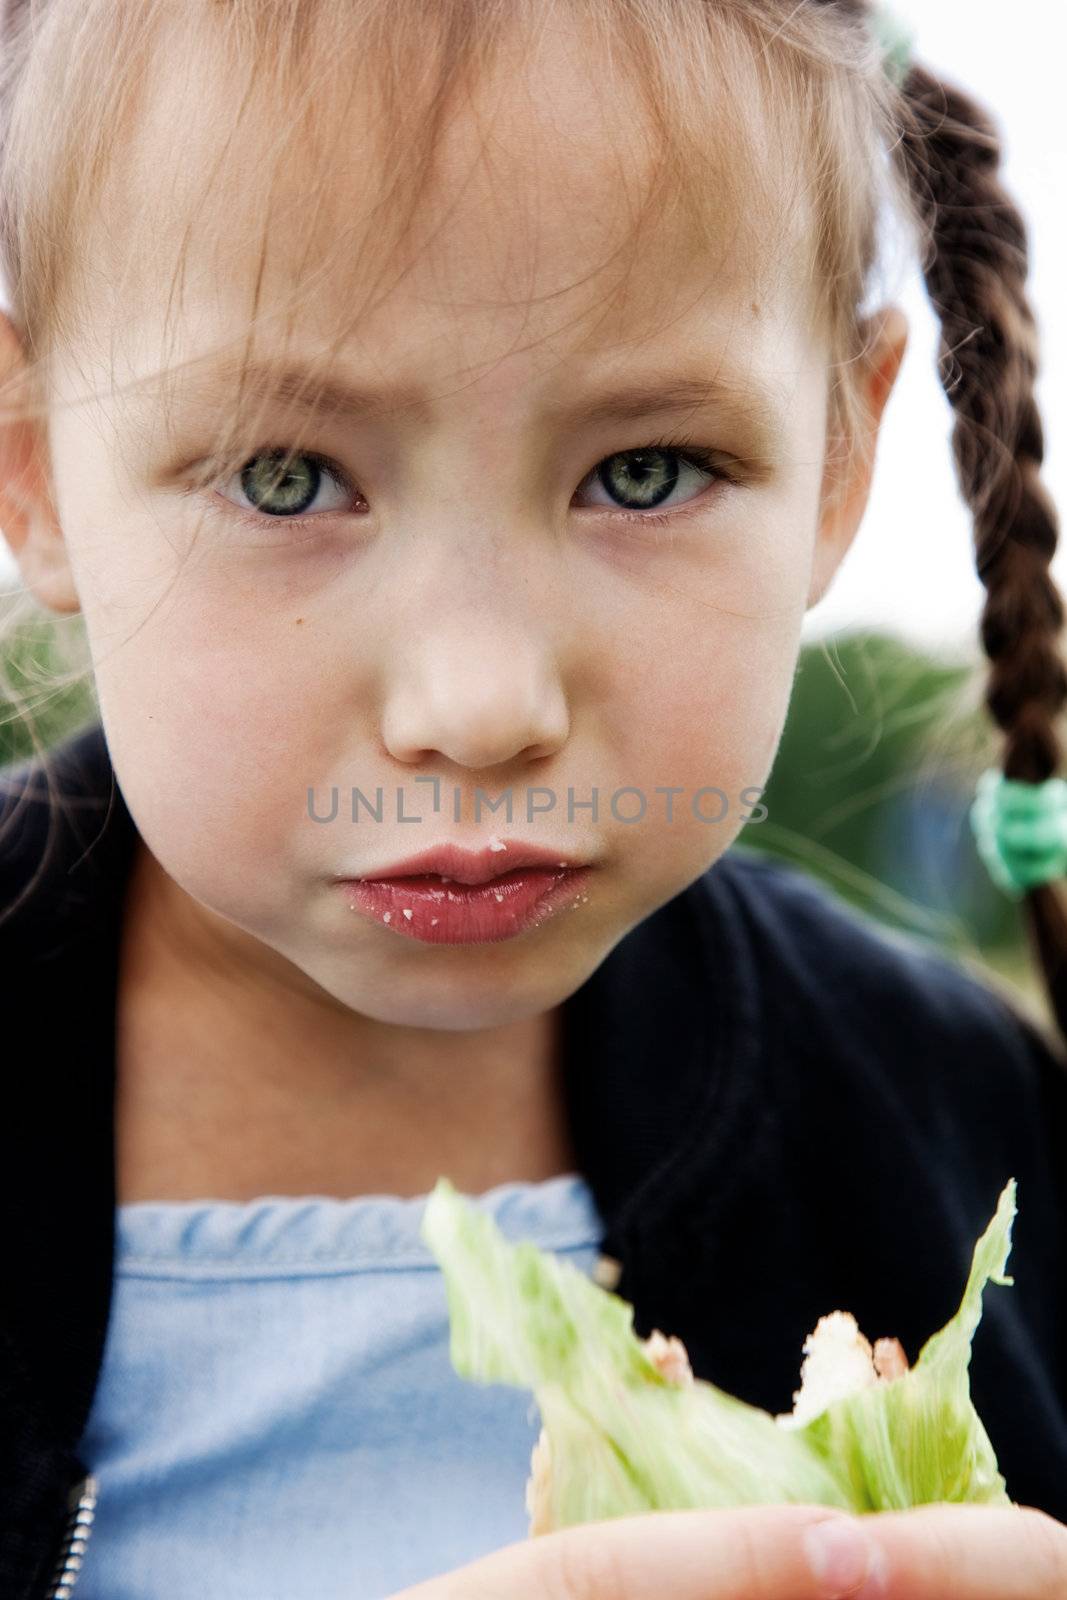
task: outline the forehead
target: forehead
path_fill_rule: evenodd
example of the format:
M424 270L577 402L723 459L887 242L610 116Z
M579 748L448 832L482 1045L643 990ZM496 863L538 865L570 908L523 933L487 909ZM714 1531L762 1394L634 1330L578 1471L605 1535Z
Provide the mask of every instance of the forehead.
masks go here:
M433 161L409 216L405 183L420 174L413 152L428 124L429 110L399 97L400 120L384 114L370 57L343 56L353 73L321 71L331 54L309 50L307 82L291 83L285 115L255 77L235 82L235 61L193 8L167 14L129 135L117 147L92 240L86 242L87 330L121 377L245 345L250 328L255 355L321 355L325 367L341 351L383 366L472 373L518 349L536 363L578 363L603 355L620 362L647 345L684 347L694 323L758 361L788 337L814 336L810 217L774 152L775 139L757 110L739 120L735 99L724 91L707 106L700 206L688 206L674 183L637 85L576 17L543 19L534 35L515 33L502 42L490 69L452 102L428 146Z

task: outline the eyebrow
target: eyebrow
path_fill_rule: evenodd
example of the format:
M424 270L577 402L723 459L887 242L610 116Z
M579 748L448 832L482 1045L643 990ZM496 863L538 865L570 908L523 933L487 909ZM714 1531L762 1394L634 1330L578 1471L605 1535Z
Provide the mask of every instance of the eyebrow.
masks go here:
M543 419L557 423L582 421L592 423L634 420L656 413L679 413L712 406L729 421L754 428L764 439L782 427L782 407L763 386L742 383L732 376L692 373L632 382L621 388L569 394L566 399L548 402L540 408ZM308 363L238 362L223 360L182 380L191 399L200 398L230 386L229 393L242 382L250 393L312 413L360 419L395 410L408 410L424 421L430 418L430 403L424 392L413 386L387 382L375 388L352 381L319 375Z
M575 397L547 406L544 413L553 420L562 421L579 418L593 423L632 420L651 414L686 412L712 406L731 420L757 428L764 436L781 426L781 408L762 387L745 385L724 377L702 375L681 375L629 385L624 389Z
M311 363L258 361L244 362L224 358L208 365L191 365L177 380L184 398L199 400L221 394L234 399L242 387L259 399L266 397L309 412L358 417L392 409L411 409L428 417L428 408L424 396L415 388L398 384L385 384L376 389L353 382L321 375Z

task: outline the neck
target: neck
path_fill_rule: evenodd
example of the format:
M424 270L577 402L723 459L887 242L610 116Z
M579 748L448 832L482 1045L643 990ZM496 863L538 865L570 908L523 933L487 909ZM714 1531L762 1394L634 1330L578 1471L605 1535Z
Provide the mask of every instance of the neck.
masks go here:
M144 850L132 871L123 926L117 1022L116 1160L119 1203L157 1199L250 1199L260 1195L425 1194L442 1174L468 1194L510 1181L537 1181L576 1169L563 1107L560 1049L560 1009L472 1034L392 1029L319 1001L307 990L249 975L189 938L191 907L173 904L178 889Z

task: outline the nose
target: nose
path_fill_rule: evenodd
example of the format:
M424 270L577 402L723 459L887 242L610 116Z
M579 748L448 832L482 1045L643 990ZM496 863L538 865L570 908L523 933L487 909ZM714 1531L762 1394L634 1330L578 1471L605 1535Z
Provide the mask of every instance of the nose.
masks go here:
M468 611L449 628L436 627L421 646L405 654L402 668L383 709L382 738L394 759L416 765L437 755L468 769L486 769L517 760L546 756L559 750L569 731L568 708L558 669L545 643L490 614L473 619Z

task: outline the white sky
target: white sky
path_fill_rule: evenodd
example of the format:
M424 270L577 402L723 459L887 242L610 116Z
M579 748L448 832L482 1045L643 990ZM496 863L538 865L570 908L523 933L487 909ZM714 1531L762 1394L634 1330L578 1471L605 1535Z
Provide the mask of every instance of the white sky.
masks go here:
M953 416L937 377L938 329L916 265L904 258L889 288L909 319L911 334L902 369L884 417L870 503L860 532L826 596L804 620L805 641L854 626L888 626L916 643L974 655L979 650L976 629L984 592L974 571L970 518L957 489L949 441ZM894 11L916 34L915 52L933 69L976 96L994 115L1003 137L1003 174L1028 223L1031 247L1030 297L1041 337L1041 369L1037 390L1046 439L1045 480L1057 505L1067 506L1067 309L1053 285L1067 283L1067 225L1065 221L1067 144L1062 106L1062 61L1050 32L1054 14L1042 0L1015 0L1008 12L999 0L895 0ZM1053 574L1067 593L1067 552L1064 548L1053 561ZM0 540L0 575L11 572L11 556Z
M985 593L974 570L971 520L957 489L950 444L952 413L937 376L938 327L916 264L911 263L893 297L908 317L911 335L896 387L887 404L868 509L863 524L828 593L804 620L805 640L860 624L887 625L919 644L980 653L976 628ZM1007 10L1000 0L895 0L893 11L915 31L915 55L937 73L975 96L994 116L1002 136L1002 175L1028 223L1031 251L1029 295L1041 339L1041 365L1036 392L1045 432L1045 481L1058 507L1067 505L1067 326L1062 287L1067 278L1067 236L1062 59L1054 43L1056 9L1038 0L1016 0ZM1067 551L1059 549L1051 567L1058 584L1067 591Z

